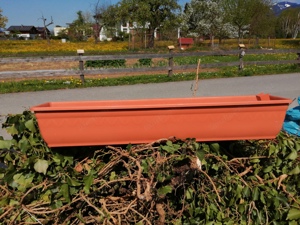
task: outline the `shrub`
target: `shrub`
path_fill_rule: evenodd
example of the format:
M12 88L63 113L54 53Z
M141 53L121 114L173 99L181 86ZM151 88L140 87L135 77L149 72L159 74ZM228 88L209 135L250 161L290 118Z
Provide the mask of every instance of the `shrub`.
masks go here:
M85 62L85 66L88 67L96 68L113 67L125 67L126 61L125 59L121 59L117 60L88 60Z
M138 61L140 65L145 66L151 66L152 64L152 59L150 58L145 58L143 59L139 59Z

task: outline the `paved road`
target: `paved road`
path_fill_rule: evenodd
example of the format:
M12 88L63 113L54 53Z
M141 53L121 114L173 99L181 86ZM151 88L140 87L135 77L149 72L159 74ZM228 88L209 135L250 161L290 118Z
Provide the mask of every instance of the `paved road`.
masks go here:
M160 98L183 97L191 97L194 93L191 91L192 81L186 81L182 82L177 82L153 84L143 84L127 86L100 87L81 89L69 89L50 91L35 92L4 94L0 94L0 123L3 123L7 114L12 114L21 113L32 106L46 102L53 101L65 101L88 100L103 100L126 99ZM293 99L300 96L300 73L273 75L264 76L246 77L203 80L199 80L199 87L197 92L197 96L214 96L237 95L257 94L262 92ZM7 139L9 137L6 132L0 129L0 135ZM294 101L289 107L293 107L297 105L297 101Z

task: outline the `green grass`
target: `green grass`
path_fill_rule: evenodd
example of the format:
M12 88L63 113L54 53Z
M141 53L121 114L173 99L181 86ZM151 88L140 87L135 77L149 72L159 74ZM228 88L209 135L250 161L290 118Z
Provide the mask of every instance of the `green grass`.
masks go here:
M247 52L244 58L244 61L262 61L291 60L295 60L297 59L297 55L295 53L279 54L278 53L274 54L247 54ZM238 61L238 56L236 55L227 55L225 56L208 56L200 57L201 59L201 63L205 64L208 63L230 62ZM193 56L191 57L178 57L174 58L174 62L176 65L180 65L197 64L199 57L200 56Z
M52 90L65 89L80 88L124 85L143 84L152 83L171 82L192 80L195 79L195 73L175 73L172 77L168 77L167 74L151 75L125 76L116 78L102 77L90 78L86 79L83 85L78 77L72 77L68 79L57 79L39 80L35 79L31 80L11 81L0 81L0 94L6 93L23 92L35 91ZM238 71L238 67L228 67L220 69L214 72L203 72L199 74L199 79L209 79L229 77L240 77L260 75L289 73L300 72L300 67L296 64L287 64L285 65L275 65L253 66L248 66L242 71Z

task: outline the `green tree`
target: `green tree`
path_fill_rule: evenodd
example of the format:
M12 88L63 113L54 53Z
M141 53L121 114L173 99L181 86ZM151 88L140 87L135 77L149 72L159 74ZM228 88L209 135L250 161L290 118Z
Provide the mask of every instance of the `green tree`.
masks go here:
M285 38L291 37L295 39L298 35L298 34L300 27L300 8L291 8L283 11L278 18L277 23L277 33L281 36Z
M224 0L223 4L222 5L224 9L226 16L227 20L237 28L237 29L239 40L240 43L240 38L242 38L244 32L248 29L250 20L250 14L249 12L251 0Z
M86 39L89 36L91 36L93 31L92 26L90 19L88 16L85 16L82 11L78 11L77 14L77 19L72 22L69 27L69 37L74 39L78 41L82 41ZM87 15L89 15L88 13Z
M270 22L273 18L270 11L272 0L222 0L222 7L224 10L227 19L230 23L236 27L238 33L239 41L240 43L240 38L242 38L245 33L250 32L254 34L260 34L265 32L266 28L270 28L273 24L271 26Z
M256 38L256 45L259 46L259 38L263 37L264 38L269 38L273 36L275 36L275 31L276 17L274 13L271 8L270 2L268 1L257 0L253 0L251 7L251 11L252 11L249 23L249 35L251 36L255 36Z
M173 27L178 21L178 15L181 8L177 1L178 0L123 0L117 4L118 18L120 22L128 22L134 25L137 29L139 28L144 29L147 33L148 38L147 47L150 48L154 47L155 37L155 30L168 25L169 28L172 22Z
M100 4L100 0L97 0L97 1L93 6L92 12L94 21L93 28L93 36L96 44L100 40L99 37L100 33L104 27L106 30L110 28L111 21L115 21L112 23L116 23L115 22L116 15L114 11L112 13L111 6L105 3ZM105 16L105 20L104 18Z
M8 18L1 13L3 12L1 8L0 9L0 27L5 28L6 26L7 21L8 23Z
M121 22L121 18L120 18L117 5L110 5L106 7L102 10L101 18L102 24L102 25L106 27L106 29L111 31L114 32L114 36L116 33L116 27L118 24L119 26Z

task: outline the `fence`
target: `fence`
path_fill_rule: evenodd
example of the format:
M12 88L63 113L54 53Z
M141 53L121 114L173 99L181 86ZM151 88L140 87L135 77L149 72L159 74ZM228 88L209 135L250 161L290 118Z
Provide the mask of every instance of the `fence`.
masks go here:
M0 79L24 78L31 77L39 78L53 76L66 76L77 75L81 77L82 81L84 81L84 75L118 74L127 73L125 74L136 73L164 71L170 76L177 70L189 70L197 68L197 64L180 66L174 65L173 61L174 57L185 57L196 56L200 57L207 56L216 56L237 55L237 62L227 62L217 63L201 64L201 68L215 68L229 66L239 66L241 63L238 56L240 52L239 50L223 51L192 52L175 53L170 48L169 53L159 54L132 54L85 56L83 51L79 51L77 56L49 57L38 57L10 58L0 58L0 64L9 63L40 62L72 62L79 62L79 68L70 70L63 69L55 70L38 70L16 71L8 71L0 72ZM108 68L86 69L83 67L85 61L90 60L102 60L133 59L154 59L157 58L163 58L168 60L167 66L132 68ZM262 61L249 61L243 62L244 66L251 65L285 64L290 63L300 63L300 55L299 50L294 49L276 50L266 50L263 49L259 50L247 50L245 54L261 54L284 53L295 53L295 59L297 53L298 58L294 60L284 60Z

